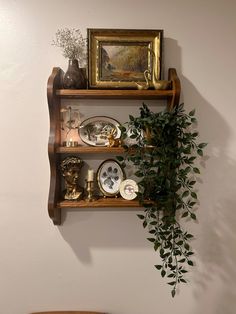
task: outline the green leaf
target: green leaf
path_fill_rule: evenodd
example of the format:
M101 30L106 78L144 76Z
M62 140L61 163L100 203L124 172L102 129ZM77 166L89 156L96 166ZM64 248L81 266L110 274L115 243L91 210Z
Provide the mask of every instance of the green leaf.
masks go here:
M181 217L183 218L188 216L188 211L187 211L183 213Z
M191 213L190 217L194 220L196 220L197 219L195 214L193 213Z
M140 214L137 215L138 217L139 218L142 220L146 217L145 216Z
M194 266L193 262L190 260L188 260L188 265L193 266Z
M201 149L205 148L208 144L206 143L201 143L197 146Z
M134 117L131 115L129 115L129 117L130 121L134 121Z
M179 204L176 208L176 210L178 210L182 208L183 206L183 204Z
M174 288L171 292L172 297L174 298L176 293L176 290Z
M139 177L143 177L143 172L141 171L136 171L135 174L135 176Z
M152 221L151 220L150 225L155 225L153 226L157 225L157 221Z
M187 243L186 242L184 246L186 250L189 250L190 248L189 244Z
M193 168L194 173L199 174L200 174L200 170L196 167Z
M197 194L195 192L191 192L191 196L195 199L197 199Z
M147 238L147 240L154 243L155 241L155 239L153 238Z
M167 272L163 269L161 272L161 276L164 277L165 277L166 273Z
M152 229L150 230L149 231L150 234L155 234L156 232L156 230L154 229Z
M116 156L116 159L119 161L123 161L124 159L124 157L122 156Z
M196 159L196 156L193 156L189 158L189 161L192 162Z
M187 252L187 255L190 256L194 254L193 252Z
M181 273L187 273L188 271L184 269L183 270L182 268Z
M197 150L198 155L202 157L203 155L203 151L200 149Z
M195 109L193 109L193 110L189 112L189 116L194 116L195 114Z
M189 238L193 238L193 235L192 234L188 234L187 233L186 238L191 239Z
M168 282L168 284L172 286L175 285L176 282L174 281L172 282Z
M160 246L161 244L159 242L155 242L154 246L154 250L157 251L157 250Z
M160 255L164 255L164 250L165 249L161 248L160 253Z
M188 196L189 195L189 191L187 190L185 191L184 192L182 195L183 198Z
M184 283L188 283L187 282L185 279L181 278L180 277L180 281Z
M162 265L155 265L155 266L158 270L162 269Z

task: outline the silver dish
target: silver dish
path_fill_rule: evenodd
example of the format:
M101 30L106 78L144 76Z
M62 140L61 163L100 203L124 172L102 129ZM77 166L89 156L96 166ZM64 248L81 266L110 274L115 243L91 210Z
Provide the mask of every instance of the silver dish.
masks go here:
M104 116L95 116L89 118L85 120L81 123L78 131L80 137L83 142L89 145L94 146L108 146L109 142L108 139L108 135L114 130L114 134L115 138L120 138L121 134L121 132L119 128L120 124L119 122L112 118Z

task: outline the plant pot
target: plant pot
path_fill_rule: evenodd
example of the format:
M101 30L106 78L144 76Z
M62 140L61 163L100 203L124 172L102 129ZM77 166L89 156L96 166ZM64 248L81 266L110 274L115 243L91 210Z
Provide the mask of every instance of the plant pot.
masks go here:
M64 88L67 89L83 89L87 88L86 69L83 68L83 69L79 67L78 60L76 59L72 59L74 60L69 60L68 68L64 76L63 83Z

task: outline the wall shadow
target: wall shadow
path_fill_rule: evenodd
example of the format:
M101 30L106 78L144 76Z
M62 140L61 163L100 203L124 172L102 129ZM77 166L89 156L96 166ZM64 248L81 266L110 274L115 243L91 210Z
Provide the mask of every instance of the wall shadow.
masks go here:
M68 210L63 213L63 219L65 222L60 226L58 228L62 236L69 244L82 263L91 264L92 262L91 250L95 248L128 248L130 249L140 247L146 247L151 250L153 248L147 243L145 229L144 231L140 220L137 216L138 210L117 209L102 208L96 209L85 208L87 209L75 210Z
M198 223L192 226L197 238L193 243L194 250L195 248L197 264L195 268L190 270L193 274L192 280L194 284L194 288L193 292L197 302L193 312L195 314L202 312L210 314L234 314L236 309L231 306L236 303L236 292L235 288L236 276L236 270L235 266L236 256L235 244L236 238L236 215L234 215L236 204L235 194L236 188L235 178L236 170L236 163L227 152L230 144L231 134L230 127L214 106L203 97L189 79L183 75L181 61L181 48L175 40L168 38L165 41L165 63L170 67L175 67L180 78L182 90L181 100L189 110L196 108L196 115L198 119L198 129L200 133L200 141L209 142L206 152L205 161L200 162L202 169L201 183L198 185L200 204L197 211L198 219ZM190 228L187 223L186 228Z
M236 240L236 219L235 210L236 206L235 191L235 184L236 164L227 152L230 141L231 132L228 124L213 105L205 99L189 79L183 75L181 61L181 48L176 40L165 38L164 46L165 64L176 69L181 81L182 91L181 99L188 111L196 107L196 115L199 121L198 126L200 134L200 141L208 142L209 144L206 150L207 159L206 166L202 159L202 183L198 184L200 204L197 212L199 223L192 226L193 233L197 235L193 244L196 254L197 266L191 270L193 275L189 285L193 284L193 294L196 299L196 303L192 313L197 314L201 312L212 314L234 314L235 310L231 307L236 301L236 291L235 287L236 277L236 270L235 266L236 256L235 244ZM91 248L114 248L118 247L127 248L144 247L151 250L152 248L146 240L146 235L138 218L135 217L136 211L107 211L102 209L98 212L87 209L79 212L71 210L63 214L64 225L58 227L62 236L72 249L82 263L92 264ZM164 77L168 76L166 65L163 69ZM186 229L192 228L187 223Z

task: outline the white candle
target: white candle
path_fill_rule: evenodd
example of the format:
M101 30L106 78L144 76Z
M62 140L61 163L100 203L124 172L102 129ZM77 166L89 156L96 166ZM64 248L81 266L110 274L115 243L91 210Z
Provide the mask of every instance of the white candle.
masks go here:
M94 177L94 170L93 169L89 169L88 171L88 175L87 180L89 181L93 181Z

